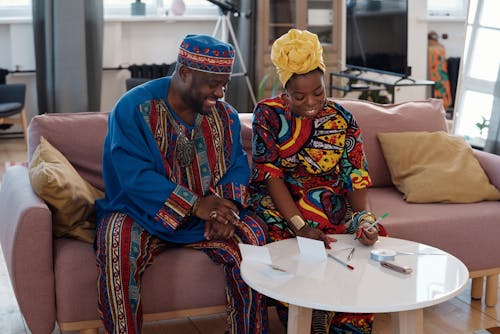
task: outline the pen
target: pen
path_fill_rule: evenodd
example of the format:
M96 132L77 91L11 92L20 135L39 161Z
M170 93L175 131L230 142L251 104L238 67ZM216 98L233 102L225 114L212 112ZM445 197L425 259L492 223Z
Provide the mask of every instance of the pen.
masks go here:
M372 223L367 227L365 229L369 230L373 228L378 224L380 223L380 221L387 217L389 215L386 211L386 213L382 214L377 220Z
M221 199L223 198L211 187L209 188L212 194ZM231 210L232 213L237 220L240 221L241 219L237 213L235 211Z
M363 229L368 230L369 230L373 228L378 224L380 223L380 221L387 217L389 215L387 212L381 215L381 216L368 226ZM359 239L361 236L361 230L358 230L358 232L356 234L355 240Z
M352 258L355 251L355 248L353 247L347 257L347 259L349 262Z
M351 270L354 270L354 267L341 260L333 255L329 253L327 253L328 257L332 258L333 259L344 266Z

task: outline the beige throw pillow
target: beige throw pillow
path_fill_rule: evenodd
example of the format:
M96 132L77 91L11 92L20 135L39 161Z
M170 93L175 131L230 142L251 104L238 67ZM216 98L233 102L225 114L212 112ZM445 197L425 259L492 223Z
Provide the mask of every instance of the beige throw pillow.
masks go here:
M94 203L96 199L104 196L103 192L95 188L82 178L67 159L42 136L39 145L36 149L30 162L29 171L30 181L34 191L47 203L51 210L53 217L53 232L56 237L72 237L84 241L92 243L95 236L95 220Z
M468 203L486 200L500 200L500 191L491 184L486 174L473 154L472 150L463 138L450 135L442 131L438 132L411 132L379 133L378 138L391 175L393 184L403 193L406 201L417 203L442 202L455 203Z

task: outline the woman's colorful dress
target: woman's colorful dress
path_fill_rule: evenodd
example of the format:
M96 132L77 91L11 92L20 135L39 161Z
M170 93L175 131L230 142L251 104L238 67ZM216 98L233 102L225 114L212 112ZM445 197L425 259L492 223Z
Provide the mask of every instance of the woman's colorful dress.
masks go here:
M327 234L340 233L354 233L356 228L349 220L350 210L346 195L349 191L366 188L372 184L369 176L359 128L352 114L329 98L324 107L313 119L297 117L291 112L286 97L282 95L261 101L254 110L253 127L253 169L250 185L251 203L256 212L267 224L269 230L270 242L294 237L282 216L274 206L265 182L270 177L283 178L297 206L309 225L320 229ZM356 314L324 312L314 310L313 315L313 332L318 333L371 333L373 314ZM280 318L286 316L286 310L280 309Z

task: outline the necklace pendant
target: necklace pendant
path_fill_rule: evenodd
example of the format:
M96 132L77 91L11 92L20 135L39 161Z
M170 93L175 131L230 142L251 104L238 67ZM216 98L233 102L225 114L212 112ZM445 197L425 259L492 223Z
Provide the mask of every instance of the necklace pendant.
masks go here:
M177 160L181 167L187 167L192 163L194 155L194 146L193 142L189 140L183 132L179 132L177 140L175 147L175 151Z

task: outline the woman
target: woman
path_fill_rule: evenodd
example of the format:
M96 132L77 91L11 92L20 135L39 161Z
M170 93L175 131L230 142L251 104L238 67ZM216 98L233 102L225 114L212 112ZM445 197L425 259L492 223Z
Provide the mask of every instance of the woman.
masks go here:
M322 56L322 48L317 36L307 31L292 29L276 40L272 46L271 59L276 68L285 92L278 96L259 102L254 111L253 125L253 158L254 166L251 182L251 202L258 215L268 224L270 242L299 236L322 240L327 248L335 239L327 235L338 233L355 233L362 244L371 245L377 240L379 232L385 234L377 228L369 228L369 224L376 219L371 212L366 189L371 184L361 140L360 129L351 114L326 96L324 80L325 65ZM373 314L353 314L328 312L315 310L313 314L313 333L371 333ZM278 305L281 320L286 324L287 309L282 305Z

